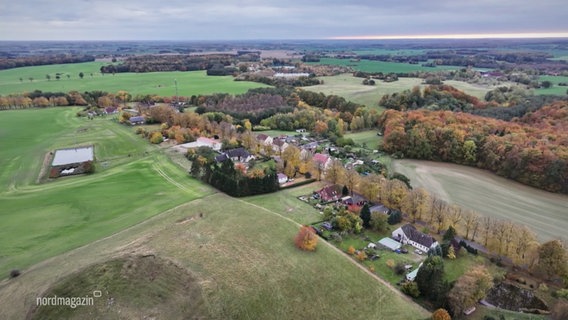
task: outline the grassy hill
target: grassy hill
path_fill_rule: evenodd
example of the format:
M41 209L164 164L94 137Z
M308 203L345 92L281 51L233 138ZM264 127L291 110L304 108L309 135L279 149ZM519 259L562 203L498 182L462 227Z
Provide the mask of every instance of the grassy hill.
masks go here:
M41 110L3 111L0 115L0 147L2 154L0 165L3 169L0 175L0 217L2 224L0 235L0 275L5 276L11 268L23 269L32 264L111 234L144 220L167 209L210 193L211 189L192 179L166 157L159 153L159 149L133 134L133 128L121 126L108 118L91 120L75 117L78 108L54 108ZM45 154L59 147L69 147L87 144L94 144L97 163L95 174L61 178L56 181L40 184L36 183Z
M243 81L234 81L232 76L207 76L205 71L177 72L127 73L122 73L101 75L99 68L109 63L97 62L89 62L87 63L67 64L27 67L18 68L0 71L0 95L15 93L30 92L36 90L55 92L55 91L66 92L75 90L80 92L98 90L115 93L120 90L125 90L133 95L140 94L155 94L161 96L175 96L175 79L178 84L178 95L187 96L202 94L223 93L237 94L246 92L249 88L267 87L263 84ZM57 73L61 74L61 80L55 79ZM80 80L79 73L84 72L84 78ZM49 73L51 80L46 79Z

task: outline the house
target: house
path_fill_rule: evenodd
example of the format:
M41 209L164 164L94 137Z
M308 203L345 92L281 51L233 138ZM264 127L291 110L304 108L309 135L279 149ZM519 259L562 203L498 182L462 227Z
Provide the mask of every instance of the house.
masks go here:
M419 231L413 226L409 224L406 224L392 232L392 238L404 244L409 244L418 249L424 252L428 252L429 250L434 248L438 246L438 242L434 238Z
M289 145L286 141L285 139L279 138L274 138L272 144L273 150L278 153L280 153L284 151Z
M271 145L273 142L273 138L265 134L260 134L256 136L256 138L261 144L266 145Z
M371 212L379 212L383 214L388 214L390 210L390 209L385 206L381 204L377 204L369 208Z
M294 130L298 133L305 133L306 131L306 129L302 128L300 129L299 129Z
M337 185L333 185L327 186L323 188L316 192L323 203L331 202L339 200L342 196L342 191L343 187L341 185L335 184Z
M287 182L288 181L288 177L284 174L282 173L278 173L277 175L279 184L283 184Z
M255 158L245 149L243 148L237 148L235 149L231 149L226 151L220 155L216 156L215 158L216 162L223 162L229 159L230 159L234 162L242 162L246 163Z
M394 251L401 248L402 247L401 243L398 242L390 238L386 237L377 242L377 244L387 248L393 251Z
M118 109L116 107L110 106L111 107L107 107L104 109L104 113L108 115L109 114L114 114L118 113Z
M198 137L196 141L179 145L179 147L180 147L187 150L187 149L191 149L201 147L208 147L216 151L218 151L222 148L222 143L218 140L213 139L204 137Z
M145 123L145 118L142 116L134 116L129 118L129 121L131 125L140 125Z
M315 153L312 159L315 162L325 170L329 168L331 166L332 160L330 156L325 154L317 153Z

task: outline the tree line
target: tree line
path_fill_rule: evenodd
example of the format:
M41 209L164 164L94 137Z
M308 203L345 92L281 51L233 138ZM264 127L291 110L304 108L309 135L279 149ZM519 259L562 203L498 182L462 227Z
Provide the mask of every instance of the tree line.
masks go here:
M0 57L0 70L30 66L48 65L57 64L79 63L95 61L95 57L91 55L82 55L60 54L55 55L30 56L20 57L10 57L8 58Z
M508 122L462 113L455 113L444 111L417 110L405 112L388 110L380 117L379 124L384 133L383 149L396 156L427 160L444 161L479 167L528 185L553 192L568 193L568 101L559 101L526 115L516 122Z

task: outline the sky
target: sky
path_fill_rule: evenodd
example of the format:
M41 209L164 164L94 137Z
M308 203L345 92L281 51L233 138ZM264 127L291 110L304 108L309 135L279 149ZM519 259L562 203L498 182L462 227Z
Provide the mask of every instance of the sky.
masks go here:
M243 40L266 39L317 39L422 37L458 35L462 37L508 37L516 35L530 33L535 37L550 35L568 37L568 7L565 0L405 0L289 0L285 1L265 0L102 0L0 0L0 40Z

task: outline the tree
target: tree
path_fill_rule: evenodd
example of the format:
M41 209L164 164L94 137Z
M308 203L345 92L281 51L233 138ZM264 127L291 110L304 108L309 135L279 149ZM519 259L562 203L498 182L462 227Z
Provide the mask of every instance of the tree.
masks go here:
M402 214L399 210L393 209L392 211L391 209L390 215L389 215L387 220L388 224L393 225L394 225L401 222L402 220Z
M353 255L355 252L356 251L354 247L352 246L350 246L347 251L348 254Z
M360 212L360 218L362 219L364 228L370 228L371 214L369 207L369 206L366 202L361 209Z
M455 229L451 224L445 233L443 237L443 240L446 241L451 241L455 238L456 234L456 230Z
M419 290L425 297L431 301L435 301L439 299L443 293L444 281L444 266L442 258L436 255L432 255L427 258L419 269L415 280Z
M382 232L386 231L388 222L387 221L387 215L377 211L371 213L371 219L370 223L371 229L378 232Z
M440 234L442 229L443 229L446 219L447 213L447 206L448 206L446 202L438 198L433 198L432 203L432 210L431 221L435 222L437 226L437 234Z
M353 196L354 189L355 189L358 183L360 178L359 174L356 170L350 169L352 170L347 170L343 171L345 172L344 176L346 185L349 189L350 195Z
M32 77L30 77L28 78L30 82L33 82L34 78Z
M563 243L559 240L551 240L541 245L538 251L538 260L537 269L550 279L551 279L555 276L564 277L568 277L568 256L564 247Z
M61 77L60 74L56 74L56 80L60 80Z
M51 76L48 74L47 73L46 78L49 82L51 80Z
M83 79L84 78L84 74L85 73L81 72L79 74L80 79Z
M325 172L325 177L329 182L333 184L337 184L340 180L342 180L345 170L340 160L336 159L334 159L329 167ZM313 161L316 162L317 164L317 161Z
M484 265L477 265L468 271L457 280L448 295L449 304L454 314L460 314L465 310L476 304L480 300L484 298L489 290L493 287L493 278L487 269Z
M307 251L315 251L318 242L318 238L314 231L312 227L308 226L302 226L299 231L295 238L295 245L300 249Z
M463 227L464 227L466 231L465 235L465 239L469 239L470 231L473 231L476 225L479 225L479 215L474 212L475 211L469 210L464 213L463 220ZM472 233L472 237L471 240L473 241L474 236Z
M417 286L416 282L405 282L401 287L401 291L406 294L414 298L418 298L420 296L420 292Z
M432 320L451 320L451 317L447 310L446 310L442 308L435 310L432 314Z
M156 131L152 133L150 137L150 142L154 144L158 144L162 142L163 142L163 137L161 133L162 132Z
M21 77L19 78L20 82L23 82L23 78Z
M450 243L449 244L447 258L451 260L457 259L456 258L454 246Z
M66 74L66 76L69 80L70 79L70 75L68 74Z

